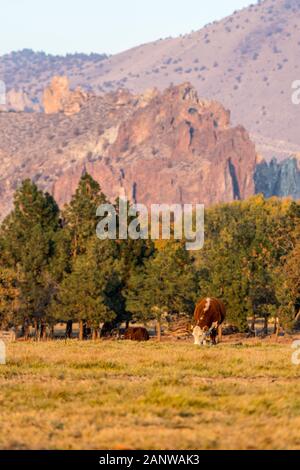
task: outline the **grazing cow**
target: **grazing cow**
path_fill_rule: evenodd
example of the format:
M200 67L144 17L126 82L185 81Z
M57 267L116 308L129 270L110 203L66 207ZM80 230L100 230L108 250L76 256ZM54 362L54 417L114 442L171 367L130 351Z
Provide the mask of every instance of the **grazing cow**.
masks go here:
M131 327L127 329L126 329L124 337L125 340L138 341L138 342L149 341L150 337L148 332L145 328L141 327Z
M218 334L218 331L221 325L224 321L226 316L226 312L224 304L221 301L214 298L207 298L202 300L197 304L194 315L194 322L193 335L195 339L195 345L199 345L206 344L207 339L210 337L212 344L216 345L216 338Z
M2 340L8 342L15 342L16 340L16 332L13 328L8 331L0 331L0 340Z

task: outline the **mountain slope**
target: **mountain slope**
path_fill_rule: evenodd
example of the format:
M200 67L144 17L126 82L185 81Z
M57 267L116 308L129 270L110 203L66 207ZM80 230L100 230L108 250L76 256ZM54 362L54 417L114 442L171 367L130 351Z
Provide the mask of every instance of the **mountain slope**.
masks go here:
M103 60L103 56L81 59L61 60L60 73L68 75L74 88L79 85L98 94L121 87L125 87L134 92L141 92L148 88L157 87L162 90L172 83L176 84L188 81L195 85L200 97L218 100L231 110L233 123L242 123L252 134L300 145L300 134L298 130L298 120L300 116L300 106L293 105L291 101L292 92L291 87L293 81L300 78L300 0L266 0L235 13L222 21L211 24L199 31L175 39L170 38L143 45ZM31 68L34 57L27 57L23 64L26 80L18 76L18 85L25 88L32 99L40 98L42 89L49 81L51 75ZM7 77L6 68L2 58L0 62L0 77ZM15 85L10 76L7 84L9 88Z
M291 86L293 81L300 78L300 0L266 0L259 5L255 5L236 13L220 22L206 27L198 32L176 39L169 39L146 45L110 58L104 63L102 76L92 76L89 82L95 89L99 86L117 86L124 84L130 89L140 91L145 88L155 86L163 88L171 82L177 83L188 80L196 87L201 97L218 100L231 110L233 122L242 123L251 132L278 139L300 144L300 134L298 130L298 120L300 116L300 108L291 103Z

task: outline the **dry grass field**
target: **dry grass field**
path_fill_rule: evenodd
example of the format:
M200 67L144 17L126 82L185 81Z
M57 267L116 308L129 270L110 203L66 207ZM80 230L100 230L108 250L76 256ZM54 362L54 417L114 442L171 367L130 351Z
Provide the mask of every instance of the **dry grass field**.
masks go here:
M291 342L275 344L253 340L244 344L225 343L214 348L197 348L187 342L172 342L139 344L113 341L79 343L75 340L67 343L60 341L44 343L13 343L8 345L8 364L0 367L0 418L1 424L0 449L248 449L300 449L300 367L291 364Z

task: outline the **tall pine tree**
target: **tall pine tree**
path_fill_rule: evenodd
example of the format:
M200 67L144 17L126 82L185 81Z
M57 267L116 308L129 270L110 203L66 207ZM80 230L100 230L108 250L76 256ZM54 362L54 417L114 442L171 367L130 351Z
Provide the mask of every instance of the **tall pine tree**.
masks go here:
M40 191L35 184L26 179L14 196L14 208L10 215L6 218L2 226L0 235L2 251L1 256L3 265L16 272L20 290L19 313L24 327L27 331L30 323L34 322L37 330L40 323L46 321L46 311L50 296L48 277L49 264L54 252L54 237L59 228L59 209L53 198L47 193Z

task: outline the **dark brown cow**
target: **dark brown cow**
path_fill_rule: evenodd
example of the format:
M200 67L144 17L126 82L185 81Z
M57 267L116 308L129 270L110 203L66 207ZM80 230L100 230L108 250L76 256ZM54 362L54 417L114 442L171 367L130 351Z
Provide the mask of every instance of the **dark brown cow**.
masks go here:
M206 344L207 339L210 338L213 344L216 345L216 338L218 334L218 330L225 319L226 315L226 310L224 304L220 300L213 298L205 298L198 303L195 310L194 317L194 324L193 335L195 339L195 344L199 345Z
M145 328L141 327L129 327L125 332L124 339L127 340L138 341L140 342L145 341L149 341L150 337L148 332Z

